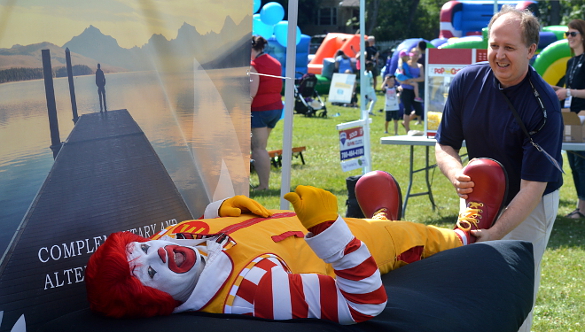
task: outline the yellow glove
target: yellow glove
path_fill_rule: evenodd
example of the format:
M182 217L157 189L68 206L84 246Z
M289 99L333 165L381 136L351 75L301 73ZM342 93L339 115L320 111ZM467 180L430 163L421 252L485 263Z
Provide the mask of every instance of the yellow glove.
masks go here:
M259 203L251 198L241 195L236 196L232 197L225 200L220 207L219 212L219 217L236 217L240 216L242 212L246 213L249 212L254 214L265 218L271 216L272 213Z
M305 186L299 185L294 192L291 192L284 195L284 198L292 204L297 215L302 224L308 229L323 222L336 220L338 216L338 208L336 196L329 192L321 189L310 186Z

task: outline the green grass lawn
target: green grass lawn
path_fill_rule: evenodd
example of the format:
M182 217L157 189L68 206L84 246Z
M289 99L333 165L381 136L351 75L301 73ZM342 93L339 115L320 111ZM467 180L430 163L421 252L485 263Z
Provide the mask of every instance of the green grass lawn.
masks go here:
M534 311L533 331L585 331L585 322L582 318L585 311L585 283L583 279L585 272L585 220L573 220L562 217L575 208L576 195L569 167L564 154L565 185L561 188L559 211L547 250L542 261L542 280ZM357 120L361 117L359 109L333 106L327 102L328 118L308 118L299 114L294 114L293 135L293 146L306 146L307 150L303 154L306 164L302 165L300 159L293 157L291 173L291 190L298 185L311 185L328 190L338 196L339 214L345 215L346 209L347 190L345 179L350 176L362 174L360 169L344 173L340 167L338 134L336 124ZM427 196L410 197L404 218L405 220L451 228L457 217L459 200L451 185L438 169L434 168L430 174L433 195L437 207L434 211ZM401 183L403 196L408 182L409 146L384 145L380 144L380 138L389 135L384 133L384 113L377 112L383 107L383 96L379 95L370 129L372 170L383 170L392 174ZM280 205L281 170L273 167L270 180L270 190L260 193L251 192L250 196L271 209L278 209ZM271 134L268 144L268 150L282 149L282 141L284 121L280 121ZM416 174L411 193L426 191L423 172ZM415 167L420 168L424 166L425 147L415 147ZM415 125L412 121L411 129L424 131L424 125ZM257 174L251 174L251 185L257 184ZM430 148L431 163L434 163L434 149ZM404 128L399 127L399 135L405 134ZM390 133L394 132L391 124Z

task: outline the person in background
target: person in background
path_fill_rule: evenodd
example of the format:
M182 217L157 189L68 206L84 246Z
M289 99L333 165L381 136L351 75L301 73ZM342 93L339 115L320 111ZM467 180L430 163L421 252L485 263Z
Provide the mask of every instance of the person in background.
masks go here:
M424 77L426 82L427 76L426 56L427 42L424 40L420 40L417 45L418 50L419 49L420 53L420 57L418 61L418 63L422 65L425 69L423 77ZM424 99L425 95L425 86L424 82L418 84L419 86L419 96ZM416 124L421 124L421 122L424 117L424 113L423 111L423 115L419 116L416 117Z
M343 74L358 74L354 67L354 63L352 59L348 56L341 49L336 52L335 57L335 72ZM350 104L345 104L345 106L353 107L357 107L357 101L356 86L354 83ZM355 75L358 76L360 75Z
M425 66L426 56L427 42L424 40L420 40L417 45L418 50L419 48L420 53L420 57L418 61L421 65Z
M377 87L377 78L380 74L378 66L379 51L375 45L375 36L368 36L365 49L366 50L365 57L366 63L369 62L373 63L372 71L374 84L374 88Z
M557 96L554 91L529 64L537 49L540 28L538 20L528 11L521 11L505 4L501 10L493 16L488 26L488 62L469 65L458 72L452 81L437 134L435 152L437 165L452 184L460 198L465 199L476 190L474 180L462 173L462 163L459 153L464 140L470 159L480 157L492 158L502 163L507 173L509 185L504 211L491 228L477 231L478 241L484 241L504 239L530 241L533 245L535 273L534 300L540 283L541 260L546 248L558 210L559 190L563 183L561 150L562 146L563 125L560 107ZM520 331L531 331L532 311L525 321ZM520 121L524 124L526 131L521 129ZM514 114L514 110L518 113L519 121Z
M373 111L377 98L375 91L374 84L374 75L373 70L374 64L370 62L366 62L366 67L364 73L365 84L364 89L363 101L369 102L368 112L371 116L375 116L375 113Z
M106 93L105 88L106 82L105 75L99 63L97 65L96 75L95 73L96 84L98 87L98 95L100 107L100 112L104 111L104 109L107 113L106 97Z
M424 76L420 75L424 73L424 67L417 62L420 55L418 48L414 46L411 50L410 60L407 62L410 73L413 78L402 81L397 77L398 81L402 87L401 100L404 107L404 112L402 125L403 125L407 133L410 131L410 123L417 115L422 117L423 109L421 102L415 102L415 96L414 89L419 83L424 81Z
M354 73L354 69L353 66L352 61L341 49L336 52L335 57L335 71L338 73Z
M388 130L389 124L392 120L394 123L394 135L398 135L398 120L400 119L399 114L399 89L400 87L396 85L395 75L387 75L385 78L381 88L385 95L385 133L388 134Z
M252 117L251 121L252 133L251 141L252 157L254 161L254 167L258 175L259 184L254 190L267 190L269 185L270 169L270 157L267 150L267 144L270 133L282 116L283 106L281 94L282 86L282 79L278 78L282 73L282 68L280 62L268 54L264 53L264 49L267 44L267 40L260 36L253 36L251 54L250 96L253 98L251 106L251 113ZM263 74L271 75L276 77L264 76Z
M585 60L584 50L585 46L585 21L580 19L575 19L568 23L568 29L565 34L568 40L568 43L571 50L572 56L568 61L565 76L565 87L561 87L553 86L559 99L564 100L563 104L565 108L570 108L571 111L577 113L585 109L585 68L584 64ZM576 209L565 216L568 218L577 219L585 218L585 152L581 151L568 151L567 156L578 198Z
M399 58L397 68L395 74L396 79L399 81L406 81L410 79L415 78L411 75L408 63L410 60L410 58L415 54L411 53L410 54L403 50L399 54ZM419 84L413 84L413 90L415 95L414 102L423 102L423 98L420 98L419 88Z

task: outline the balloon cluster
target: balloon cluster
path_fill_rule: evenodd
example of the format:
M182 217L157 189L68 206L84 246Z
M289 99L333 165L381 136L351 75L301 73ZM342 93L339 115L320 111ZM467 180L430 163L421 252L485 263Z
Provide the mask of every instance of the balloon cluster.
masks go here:
M253 29L252 31L253 35L259 35L267 39L268 39L274 36L278 43L284 47L287 47L288 31L288 21L283 20L285 12L281 4L274 2L267 3L260 9L261 5L261 0L254 0L253 10L254 8L253 23ZM301 32L298 26L296 28L296 44L298 45L301 39ZM260 14L256 12L260 10Z

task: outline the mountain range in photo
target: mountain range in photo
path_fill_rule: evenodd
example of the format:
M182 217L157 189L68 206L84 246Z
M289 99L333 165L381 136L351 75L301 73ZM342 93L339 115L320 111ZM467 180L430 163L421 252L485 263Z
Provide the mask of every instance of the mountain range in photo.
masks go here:
M113 36L105 35L96 27L91 25L82 32L61 46L46 42L27 45L15 45L10 48L0 48L0 71L13 68L42 68L41 50L49 49L51 53L51 64L53 68L65 66L65 48L70 50L73 65L85 65L95 70L97 63L101 63L101 68L107 73L130 71L146 71L155 69L165 71L174 71L193 70L193 63L198 63L204 68L223 68L247 66L250 62L242 59L241 52L246 49L249 53L250 44L252 17L248 16L237 25L228 15L219 34L213 31L201 35L194 26L185 23L179 28L175 39L167 40L163 35L153 34L147 43L139 47L135 46L129 49L121 47Z

